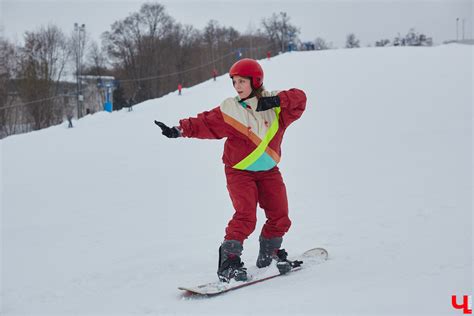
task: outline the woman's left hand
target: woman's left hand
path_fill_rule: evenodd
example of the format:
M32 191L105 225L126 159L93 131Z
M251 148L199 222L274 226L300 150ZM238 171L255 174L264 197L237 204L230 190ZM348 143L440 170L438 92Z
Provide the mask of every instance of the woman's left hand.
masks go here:
M258 104L256 110L257 111L263 111L268 110L272 108L279 107L280 105L280 98L277 96L272 96L270 97L262 97L258 99Z

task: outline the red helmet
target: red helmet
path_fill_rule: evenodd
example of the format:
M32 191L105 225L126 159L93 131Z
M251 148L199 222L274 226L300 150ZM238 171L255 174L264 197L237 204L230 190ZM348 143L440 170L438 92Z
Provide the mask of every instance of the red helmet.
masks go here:
M245 58L238 61L232 65L229 71L230 78L237 75L243 77L251 77L251 83L253 88L256 89L260 88L263 84L263 80L264 76L263 70L256 60L248 58Z

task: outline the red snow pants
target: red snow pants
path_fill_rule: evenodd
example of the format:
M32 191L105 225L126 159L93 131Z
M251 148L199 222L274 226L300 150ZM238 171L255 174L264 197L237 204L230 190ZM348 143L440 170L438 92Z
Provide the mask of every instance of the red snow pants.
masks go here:
M226 166L225 170L227 182L227 186L235 211L235 212L226 229L225 240L239 240L242 244L255 229L257 220L256 214L257 202L264 211L267 219L262 229L261 235L268 239L276 237L282 237L290 228L291 222L288 216L288 203L286 189L285 185L278 167L275 167L267 171L260 171L256 172L239 170Z

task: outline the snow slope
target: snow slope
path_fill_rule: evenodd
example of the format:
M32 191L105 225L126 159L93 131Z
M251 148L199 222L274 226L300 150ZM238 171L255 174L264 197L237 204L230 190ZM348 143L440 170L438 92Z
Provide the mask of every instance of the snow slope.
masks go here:
M174 125L178 119L212 108L234 92L227 75L183 91L183 95L172 94L136 105L133 112L100 113L77 121L74 129L66 129L67 124L24 135L12 136L1 141L1 251L1 315L167 315L460 315L451 306L451 295L472 295L472 69L473 47L456 44L429 48L374 48L289 53L261 63L266 73L265 86L271 90L298 87L306 91L308 98L307 111L286 133L280 167L287 185L293 225L283 244L291 255L316 246L328 248L330 261L294 274L210 299L184 299L176 287L207 282L216 278L217 250L233 211L226 189L221 159L223 142L164 138L153 122L155 118ZM259 224L254 234L246 241L243 259L249 267L255 264L259 231L264 220L263 212L259 210Z

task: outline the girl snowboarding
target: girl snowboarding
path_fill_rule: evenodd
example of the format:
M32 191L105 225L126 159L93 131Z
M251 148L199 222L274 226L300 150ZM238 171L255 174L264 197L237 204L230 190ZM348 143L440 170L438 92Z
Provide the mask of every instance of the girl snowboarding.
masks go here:
M287 253L281 247L283 237L290 227L291 222L288 216L288 203L285 185L278 167L281 155L281 145L284 134L289 125L300 117L305 109L306 103L305 93L298 89L270 92L263 88L264 71L256 60L246 58L238 61L230 68L229 73L238 96L231 98L227 98L216 108L199 114L194 118L180 120L179 126L169 127L162 122L154 121L162 130L162 134L169 138L186 137L204 139L219 139L226 138L223 157L228 191L235 210L234 215L226 227L224 240L219 248L218 276L221 281L228 282L232 279L243 281L247 279L246 269L240 258L243 250L243 243L254 230L256 226L256 213L257 203L264 211L267 219L259 236L260 248L256 264L260 269L269 265L275 259L281 274L291 270L291 263L286 259Z

